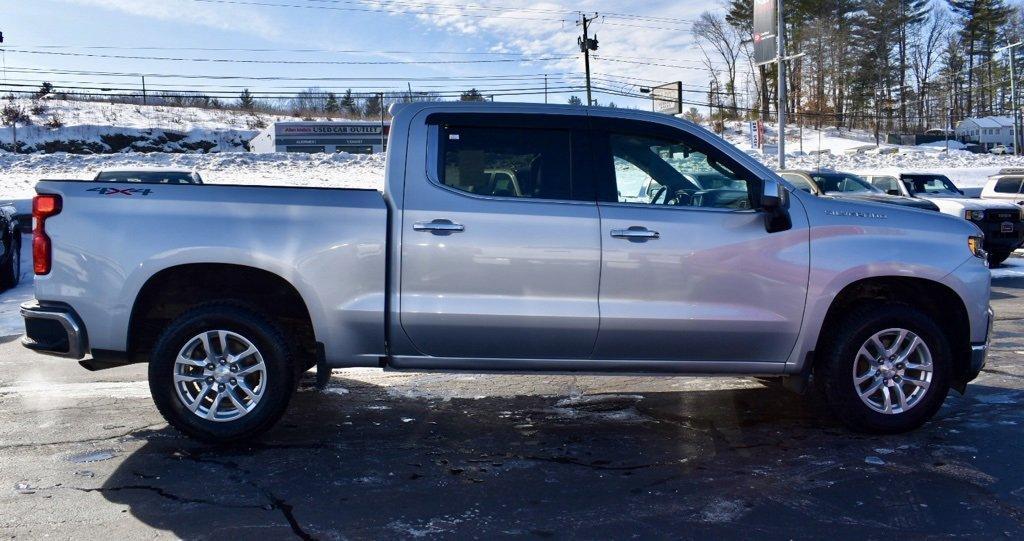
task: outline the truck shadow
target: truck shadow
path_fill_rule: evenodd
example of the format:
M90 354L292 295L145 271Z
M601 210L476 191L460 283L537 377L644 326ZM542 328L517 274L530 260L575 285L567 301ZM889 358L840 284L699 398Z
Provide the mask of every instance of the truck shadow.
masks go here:
M98 491L109 501L125 505L134 519L182 538L223 537L377 538L510 536L596 538L769 537L832 535L840 524L845 534L981 535L1023 531L1024 449L1020 445L1021 391L974 385L967 397L951 396L936 421L911 434L883 437L852 434L830 420L819 401L761 387L722 390L585 396L575 400L539 397L433 400L389 397L381 388L335 378L348 392L340 396L309 390L299 393L283 422L257 445L212 448L189 441L168 428L134 435L144 443L130 454Z

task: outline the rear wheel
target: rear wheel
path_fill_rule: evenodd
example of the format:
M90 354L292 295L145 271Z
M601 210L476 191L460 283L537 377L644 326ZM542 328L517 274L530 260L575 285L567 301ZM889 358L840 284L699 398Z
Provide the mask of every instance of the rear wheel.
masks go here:
M881 433L899 433L919 427L936 413L948 394L951 363L950 346L944 334L931 318L922 312L909 306L896 304L870 304L854 310L841 320L823 349L816 367L815 378L822 390L830 407L839 419L854 430Z
M990 251L988 254L988 261L990 266L993 267L997 266L1001 264L1007 259L1009 258L1012 252L1008 251Z
M282 332L258 312L228 303L217 302L199 306L185 313L171 323L157 340L149 365L149 380L151 392L158 409L170 424L188 436L211 443L226 443L250 439L266 431L282 416L295 389L296 381L290 350Z
M10 240L10 247L11 252L6 262L0 265L0 290L16 287L20 283L21 267L21 250L20 237L16 234Z

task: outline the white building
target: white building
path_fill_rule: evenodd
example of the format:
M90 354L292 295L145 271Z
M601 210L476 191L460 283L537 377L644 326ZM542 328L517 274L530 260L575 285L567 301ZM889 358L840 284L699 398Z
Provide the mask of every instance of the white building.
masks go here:
M263 153L284 152L323 153L345 152L365 154L383 152L384 143L389 131L389 122L384 122L382 135L382 124L378 121L292 121L287 122L277 122L262 131L249 142L251 152Z
M955 131L957 139L964 142L981 144L986 148L990 148L998 144L1009 145L1013 144L1013 117L997 116L980 118L967 118L958 123Z

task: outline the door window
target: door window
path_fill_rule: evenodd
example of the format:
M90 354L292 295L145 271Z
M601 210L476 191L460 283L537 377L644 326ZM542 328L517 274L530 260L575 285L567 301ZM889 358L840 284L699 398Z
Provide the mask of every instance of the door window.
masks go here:
M796 188L808 193L814 194L815 190L811 183L806 178L799 174L787 173L782 173L781 176L792 184Z
M741 209L751 209L749 184L735 165L725 163L716 151L668 139L634 135L610 134L609 139L613 159L615 183L619 202L655 205Z
M896 178L888 176L876 176L872 178L871 182L875 187L892 195L897 195L901 193L899 189L898 181Z
M449 127L442 129L443 147L443 166L439 176L442 184L456 190L481 196L567 200L571 194L571 132L559 130L494 127Z
M1022 177L1006 177L998 179L994 187L994 191L998 193L1018 194L1020 191L1022 181Z

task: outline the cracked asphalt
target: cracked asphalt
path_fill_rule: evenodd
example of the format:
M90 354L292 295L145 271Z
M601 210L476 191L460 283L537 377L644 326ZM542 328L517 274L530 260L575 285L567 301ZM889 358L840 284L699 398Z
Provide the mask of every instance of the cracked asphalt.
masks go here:
M165 425L150 401L142 365L92 373L70 361L34 355L20 347L16 337L0 338L0 530L6 538L277 538L328 539L537 537L542 538L838 538L875 539L896 537L1024 538L1024 413L1020 407L1024 397L1024 278L994 282L995 340L987 369L964 396L952 394L934 421L910 435L880 437L851 434L826 415L820 400L769 388L751 379L387 374L369 370L336 371L326 391L313 390L311 373L280 425L254 446L210 448L187 440Z

